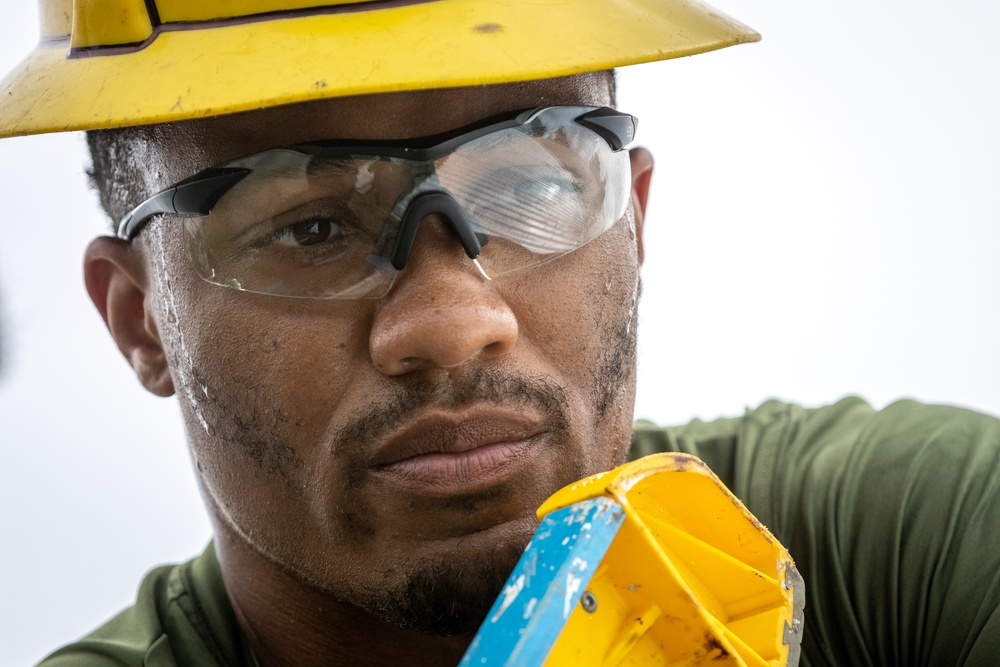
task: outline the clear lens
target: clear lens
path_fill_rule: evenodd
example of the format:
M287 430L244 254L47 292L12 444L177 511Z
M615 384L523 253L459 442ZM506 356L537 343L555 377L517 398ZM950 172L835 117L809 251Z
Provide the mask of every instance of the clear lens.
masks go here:
M208 215L184 220L188 250L195 268L207 281L253 292L311 298L361 298L386 294L396 273L389 262L403 213L415 194L432 189L447 191L459 203L474 231L489 237L480 257L492 277L534 266L573 251L607 230L624 214L629 192L629 162L625 151L614 152L597 134L573 122L566 108L545 110L529 124L496 131L473 139L435 160L426 162L378 156L344 156L328 159L289 149L278 149L234 161L224 166L246 168L252 172L226 193Z
M554 126L524 126L500 136L488 136L469 143L436 165L441 185L454 195L478 231L511 242L484 246L482 260L493 276L544 263L579 248L608 229L624 214L630 179L630 171L626 152L612 152L606 143L588 130L570 122Z
M210 282L268 294L321 298L357 298L383 295L395 274L382 258L373 254L385 226L385 217L399 193L393 194L391 183L406 184L408 169L401 161L366 158L353 160L319 161L296 151L272 151L276 164L256 167L253 172L229 191L206 217L188 219L185 224L189 254L198 271ZM249 166L240 161L232 166ZM264 161L258 155L249 160Z

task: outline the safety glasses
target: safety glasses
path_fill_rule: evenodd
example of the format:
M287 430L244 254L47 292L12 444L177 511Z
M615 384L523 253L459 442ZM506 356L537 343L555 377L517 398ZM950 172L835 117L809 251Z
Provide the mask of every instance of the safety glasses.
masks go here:
M626 147L635 136L636 118L609 108L564 106L539 108L448 136L397 144L330 142L299 144L247 156L205 170L149 198L124 217L117 228L120 239L132 240L156 214L182 215L186 248L196 272L208 282L247 291L280 296L328 299L378 298L385 295L409 258L421 222L434 216L447 226L482 273L491 278L543 264L575 250L602 234L624 215L630 194L630 167Z

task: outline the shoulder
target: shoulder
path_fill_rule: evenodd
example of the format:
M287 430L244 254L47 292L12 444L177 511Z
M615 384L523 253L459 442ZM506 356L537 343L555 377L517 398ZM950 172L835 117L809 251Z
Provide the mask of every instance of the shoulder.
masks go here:
M201 556L182 564L158 567L147 574L139 588L135 603L83 639L59 649L40 663L39 667L173 667L191 665L205 666L249 664L249 649L243 639L228 602L214 548L210 545Z
M808 572L807 587L822 615L811 634L811 650L826 653L837 647L853 647L852 664L989 665L1000 644L1000 555L996 536L1000 530L1000 419L959 408L900 401L878 412L866 406L839 413L814 415L782 443L773 456L774 487L759 484L754 493L757 502L764 505L777 533Z
M1000 419L960 408L901 401L879 410L854 397L829 406L812 410L772 400L738 418L661 430L645 423L636 428L636 440L702 456L754 513L788 547L806 581L807 606L803 664L987 665L1000 648L1000 552L996 536L1000 527Z
M1000 419L953 406L928 405L909 400L899 401L879 411L860 398L850 397L821 408L807 408L775 400L768 401L738 417L706 421L696 420L682 426L660 427L646 420L635 422L631 458L661 451L680 451L702 457L742 499L758 505L774 496L777 482L788 481L821 483L825 486L850 485L855 477L890 472L898 476L909 468L936 469L931 484L942 476L941 463L952 472L984 477L990 462L1000 455Z
M816 409L809 409L776 400L770 400L755 408L747 409L742 416L705 421L697 419L680 426L661 427L647 420L637 421L634 426L630 459L662 451L677 451L691 454L703 459L744 502L751 502L756 480L764 472L773 473L776 460L793 443L810 446L818 450L829 447L831 440L850 441L859 423L875 412L862 399L848 398L833 405ZM815 437L822 432L824 437Z

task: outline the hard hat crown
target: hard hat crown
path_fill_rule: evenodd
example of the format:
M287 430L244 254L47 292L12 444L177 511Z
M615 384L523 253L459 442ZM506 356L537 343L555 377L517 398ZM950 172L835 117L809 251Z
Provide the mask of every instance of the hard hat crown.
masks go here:
M0 84L0 137L54 131L108 128L181 120L330 97L510 82L568 75L693 54L760 38L754 31L696 0L553 0L545 3L499 0L40 0L42 40L28 58Z

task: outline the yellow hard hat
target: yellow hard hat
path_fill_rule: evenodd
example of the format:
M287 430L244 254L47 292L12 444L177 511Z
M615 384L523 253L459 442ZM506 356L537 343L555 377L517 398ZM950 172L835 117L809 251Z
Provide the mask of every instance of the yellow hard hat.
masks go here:
M210 116L315 99L384 92L462 86L548 78L688 55L759 39L759 34L697 0L313 0L40 0L41 37L38 47L0 84L0 137L48 132L130 126Z

